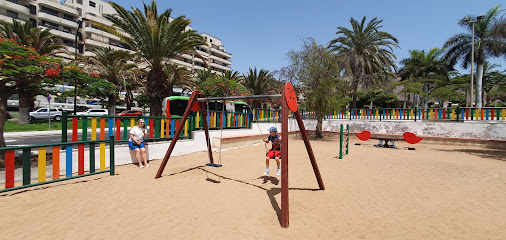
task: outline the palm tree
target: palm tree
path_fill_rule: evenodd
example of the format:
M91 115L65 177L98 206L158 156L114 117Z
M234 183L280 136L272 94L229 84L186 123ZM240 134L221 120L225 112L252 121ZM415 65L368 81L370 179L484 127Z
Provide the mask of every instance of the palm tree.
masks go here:
M168 92L169 90L168 96L170 96L174 95L173 88L177 86L177 87L181 87L184 90L190 90L194 89L196 85L195 85L193 80L191 71L186 68L187 67L182 67L175 64L169 63L165 65L164 69L164 73L168 76L167 80Z
M401 63L404 66L399 70L399 75L402 80L414 79L417 82L423 83L423 91L425 95L422 100L422 104L424 108L428 108L428 103L427 98L430 86L432 79L444 77L446 79L450 70L446 61L442 59L443 50L438 48L433 48L426 52L423 50L409 50L410 57L402 60Z
M249 89L253 95L257 95L272 94L280 92L279 91L278 81L273 77L271 73L267 70L262 69L258 72L256 68L252 69L250 68L248 73L242 77L242 85ZM252 100L252 107L261 107L261 102L257 100Z
M485 106L490 107L491 95L491 90L506 82L506 75L505 75L499 71L494 69L500 65L496 64L490 64L487 60L484 64L483 77L483 88L484 92L483 97L484 97L486 102Z
M132 70L138 65L127 62L133 60L133 55L126 51L122 50L115 50L110 47L98 47L94 49L94 56L87 57L84 59L88 64L90 66L90 70L98 73L100 77L116 85L122 85L126 87L125 79L132 78ZM114 115L115 113L117 95L113 94L108 96L108 110L109 114Z
M356 107L358 85L366 81L377 80L383 80L389 77L396 67L394 61L396 58L393 52L393 47L398 47L398 40L392 35L384 31L380 31L382 20L374 18L367 23L365 15L360 23L351 17L350 21L352 28L348 29L344 27L337 27L338 31L335 33L339 36L329 42L328 47L332 50L336 52L349 62L349 70L353 78L351 83L352 87L353 102L352 107Z
M161 104L162 100L167 94L167 76L163 70L165 62L184 53L196 53L194 49L196 47L205 44L204 38L198 34L193 30L187 30L191 21L182 16L170 20L171 8L159 14L156 2L152 0L151 4L143 4L144 8L144 13L138 9L126 10L118 4L113 2L109 2L117 14L104 14L105 18L113 23L113 26L119 28L127 34L124 34L112 28L106 26L102 26L105 30L116 35L133 50L139 52L144 60L148 63L150 69L147 75L146 93L150 99L150 110L152 116L162 116L162 111Z
M476 107L481 108L482 106L482 84L484 65L487 58L491 56L495 56L497 57L502 55L506 56L506 45L503 38L499 37L501 33L501 24L497 25L493 23L502 22L496 19L500 6L497 6L490 9L482 19L474 23L475 31L474 63L471 63L472 51L472 36L471 32L473 27L473 23L466 20L471 19L476 19L476 16L469 16L465 17L459 21L459 25L465 28L470 32L466 33L461 33L455 35L445 42L444 47L446 50L445 58L448 59L452 66L458 62L462 62L462 67L467 68L471 64L477 64L476 75Z
M209 79L212 78L216 77L215 73L212 73L211 70L203 69L199 70L198 68L196 71L195 69L194 82L194 86L196 86L203 82L204 82Z
M224 78L228 80L233 80L239 82L240 82L242 77L241 76L239 72L230 70L228 70L224 72L223 77Z
M33 27L30 22L23 23L13 19L12 23L0 20L0 36L4 38L10 38L15 40L19 43L26 46L34 48L35 51L41 55L46 54L53 54L64 48L63 44L56 43L56 36L50 33L48 29ZM18 86L19 106L19 115L18 124L29 124L29 113L34 107L34 96L38 93L38 89L25 83Z

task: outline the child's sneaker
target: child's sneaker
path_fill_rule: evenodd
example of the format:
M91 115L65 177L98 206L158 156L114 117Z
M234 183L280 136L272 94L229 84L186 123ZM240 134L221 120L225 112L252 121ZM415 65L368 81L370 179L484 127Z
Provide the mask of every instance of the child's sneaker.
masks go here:
M266 169L263 175L268 175L269 173L269 169Z
M282 169L278 168L276 174L276 176L280 176L281 174L281 170Z
M143 164L142 166L141 164L139 168L141 169L144 168Z

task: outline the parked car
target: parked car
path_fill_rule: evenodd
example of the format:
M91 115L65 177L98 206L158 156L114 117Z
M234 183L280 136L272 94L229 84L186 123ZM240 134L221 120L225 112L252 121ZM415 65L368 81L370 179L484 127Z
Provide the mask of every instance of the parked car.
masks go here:
M62 118L62 109L52 108L50 110L47 108L41 108L37 110L29 113L30 119L30 120L41 119L48 119L48 117L57 121L60 121Z
M117 116L140 116L142 115L141 111L135 110L126 110L122 112L117 114Z
M108 115L108 110L106 109L88 109L88 110L81 112L77 112L76 115L82 115L91 116L89 115L96 116L101 116Z

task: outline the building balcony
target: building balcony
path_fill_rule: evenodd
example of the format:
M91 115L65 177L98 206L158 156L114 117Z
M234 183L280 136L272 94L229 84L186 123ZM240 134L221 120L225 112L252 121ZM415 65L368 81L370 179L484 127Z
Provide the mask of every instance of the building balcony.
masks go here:
M183 66L190 68L192 67L192 64L190 63L185 62L180 60L174 59L170 59L169 63L170 62L175 63L175 64Z
M1 2L0 3L0 8L4 8L10 11L11 11L15 12L19 14L30 15L30 11L28 7L23 5L7 1L3 1Z
M91 27L85 27L83 28L84 32L88 32L93 33L107 37L117 41L120 41L120 38L114 35L102 30Z
M52 33L52 34L68 40L75 40L75 35L71 33L69 33L59 29L51 29L50 27L50 33Z
M232 70L230 69L232 68L228 67L214 63L210 63L209 66L212 67L226 71Z
M84 18L93 22L99 23L108 26L112 26L112 23L103 17L95 15L96 14L90 13L86 13Z
M215 61L221 63L223 63L227 65L231 65L232 63L231 61L221 58L217 56L211 55L211 58Z
M232 58L232 55L229 53L224 52L220 50L213 48L211 48L211 53L214 53L220 56L223 56L227 58L228 59Z
M111 46L107 43L102 42L98 41L97 41L89 38L85 40L85 45L90 45L96 47L107 47Z
M52 8L65 13L66 14L72 15L77 17L78 16L78 12L74 7L67 5L62 5L59 0L39 0L36 2L40 5L44 6L48 6Z
M73 29L77 29L78 27L78 23L73 21L71 21L55 16L52 15L48 13L43 12L39 12L38 16L39 18L39 19L51 22L56 24L60 24Z

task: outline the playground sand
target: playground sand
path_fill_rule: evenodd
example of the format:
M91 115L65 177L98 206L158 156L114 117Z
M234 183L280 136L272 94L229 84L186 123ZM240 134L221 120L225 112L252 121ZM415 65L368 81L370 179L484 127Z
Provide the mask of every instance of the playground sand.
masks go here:
M497 239L505 239L506 232L506 151L475 147L428 144L421 143L414 146L416 151L405 150L408 144L401 142L398 150L373 148L374 141L362 142L360 146L350 145L350 154L341 160L337 159L337 141L311 141L326 188L326 191L314 191L318 186L302 141L291 139L289 144L290 224L289 229L282 229L278 219L280 203L280 178L275 176L275 163L271 162L271 174L264 178L264 145L258 145L232 149L222 153L223 168L204 167L207 157L205 152L171 158L161 179L153 179L161 161L151 161L151 168L140 169L132 165L117 167L117 175L113 177L104 174L0 194L0 239L242 239Z

